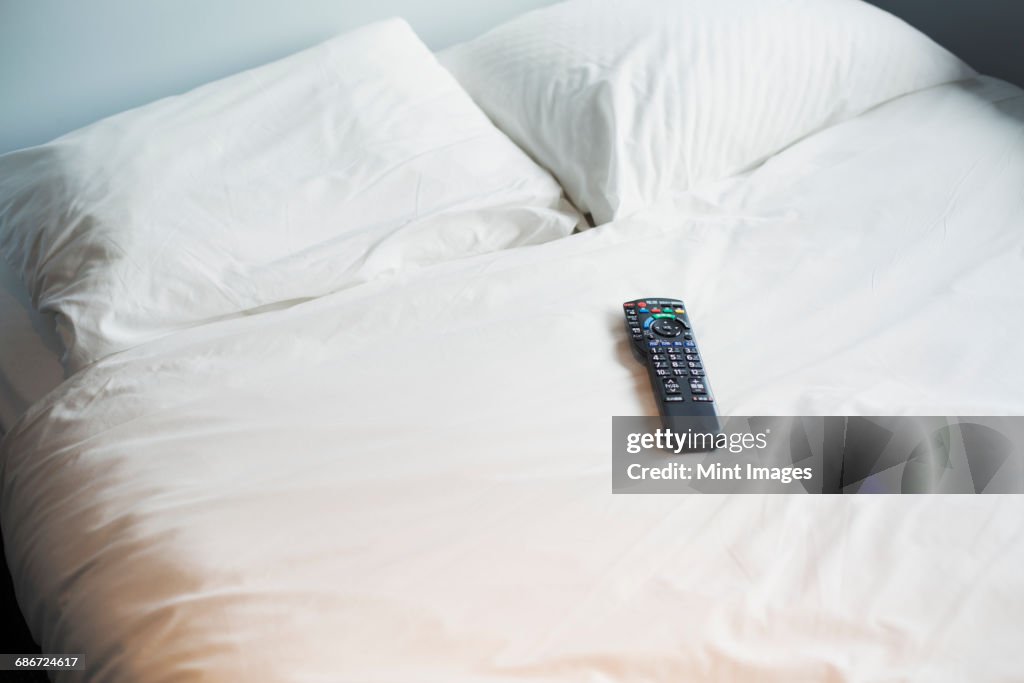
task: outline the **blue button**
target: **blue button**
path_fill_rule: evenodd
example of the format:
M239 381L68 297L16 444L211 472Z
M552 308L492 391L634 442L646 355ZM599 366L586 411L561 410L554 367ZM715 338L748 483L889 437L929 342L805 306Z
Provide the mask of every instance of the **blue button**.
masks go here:
M666 341L661 341L659 346L668 347L672 346L672 342Z
M638 310L641 313L647 313L650 311L646 308L642 308Z
M683 346L683 342L679 341L675 341L674 343L673 341L673 345L678 347L679 346Z
M651 317L646 319L643 325L643 328L646 329L650 327L653 322L654 322L655 318Z
M692 348L696 346L695 342L693 341L685 341L687 342L683 342L684 346Z
M655 347L659 346L659 342L657 341L650 341L649 344L650 347Z

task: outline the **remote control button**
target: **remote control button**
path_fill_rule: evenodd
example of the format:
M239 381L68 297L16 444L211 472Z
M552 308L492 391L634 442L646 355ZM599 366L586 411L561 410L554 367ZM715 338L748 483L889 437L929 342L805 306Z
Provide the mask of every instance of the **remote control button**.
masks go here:
M688 340L692 340L693 339L693 335L689 333L687 333L683 335L684 339Z
M632 302L628 302L623 304L624 309L625 308L634 308L636 303Z
M698 377L704 377L705 375L705 371L701 369L695 369L691 371L691 375Z
M691 341L685 341L687 342L683 342L683 345L690 348L695 348L696 346L695 342Z
M713 402L713 397L706 395L699 395L697 396L693 396L692 399L697 402Z
M681 395L667 395L664 400L667 402L684 402L684 397Z
M654 361L653 367L657 369L661 369L669 367L667 362L661 361Z
M666 369L658 369L656 370L655 371L656 375L660 377L665 377L670 376L671 372L670 370Z
M672 345L672 343L667 341L660 341L660 346L665 347L673 346Z
M684 360L683 357L677 354L670 353L669 355L668 353L668 359L672 361L680 361Z
M647 332L645 336L649 339L653 339L655 335L651 332Z
M645 307L639 309L639 312L645 314L649 313L648 309Z
M638 301L640 302L636 302L636 306L640 308L645 308L647 307L647 303L643 301Z
M659 342L655 341L651 341L647 343L651 347L655 347L659 346Z
M700 362L688 362L688 367L692 369L702 369L702 366Z
M677 368L672 371L674 376L680 377L684 377L688 375L688 371L685 369Z
M663 383L666 394L677 394L681 393L682 388L678 381L670 377L665 379Z
M654 332L660 336L665 337L676 337L683 333L683 328L677 320L673 319L657 319L651 327Z
M642 333L641 328L637 327L632 327L630 332L634 335L641 335Z
M683 308L679 307L674 309L674 312L681 315L685 314L685 310Z
M656 314L661 313L663 309L656 307L651 309L650 308L650 312Z
M686 354L686 360L691 361L700 361L699 355L698 354L694 354L690 353L692 354Z
M674 344L672 345L679 347L684 345L685 344L681 341L676 341L672 343Z

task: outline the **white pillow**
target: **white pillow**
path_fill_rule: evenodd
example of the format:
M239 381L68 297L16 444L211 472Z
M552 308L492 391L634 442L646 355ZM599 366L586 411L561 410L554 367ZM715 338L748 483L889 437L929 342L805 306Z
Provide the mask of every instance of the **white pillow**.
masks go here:
M0 156L0 252L21 276L40 310L55 312L71 369L180 328L328 293L407 267L561 237L570 233L578 220L555 180L497 130L404 22L391 20L359 29L287 58L102 121L45 145Z
M474 40L443 51L439 57L498 126L557 176L571 199L599 223L621 217L706 181L730 176L760 162L804 136L905 93L972 75L972 71L953 55L895 17L858 0L573 0L523 15Z

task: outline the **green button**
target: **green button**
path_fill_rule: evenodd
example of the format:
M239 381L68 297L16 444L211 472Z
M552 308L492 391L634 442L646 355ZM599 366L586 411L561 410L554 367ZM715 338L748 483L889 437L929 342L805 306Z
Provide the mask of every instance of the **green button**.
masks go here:
M669 318L674 319L676 315L669 313L662 313L658 314L655 314L651 317L656 318Z

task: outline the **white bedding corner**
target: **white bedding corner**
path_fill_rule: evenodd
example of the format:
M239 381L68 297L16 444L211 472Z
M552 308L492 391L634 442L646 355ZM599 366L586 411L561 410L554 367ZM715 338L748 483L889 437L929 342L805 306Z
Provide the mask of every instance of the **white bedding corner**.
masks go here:
M39 313L31 304L28 294L12 269L0 257L0 436L31 406L64 380L64 371L60 361L62 350L52 316Z

